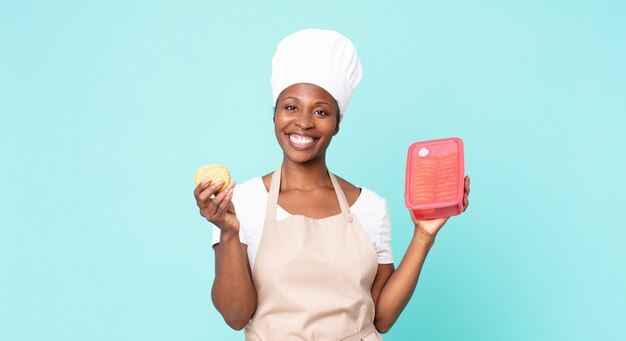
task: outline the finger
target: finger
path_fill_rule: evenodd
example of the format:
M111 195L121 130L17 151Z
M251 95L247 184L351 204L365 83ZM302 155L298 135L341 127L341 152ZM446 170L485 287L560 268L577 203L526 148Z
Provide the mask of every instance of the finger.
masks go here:
M212 199L208 199L208 201L205 205L205 206L200 208L201 215L205 217L208 220L212 222L215 218L215 215L219 206L216 202L215 204L215 200L214 198Z
M210 184L211 180L212 179L207 179L202 181L195 187L194 192L194 196L196 197Z
M221 217L224 218L227 213L233 214L234 215L235 214L234 205L233 206L232 200L234 193L235 183L233 182L225 189L226 193L227 191L226 196L220 205L219 209L217 214Z
M463 211L465 211L469 205L469 200L466 194L463 199Z
M206 199L211 195L210 193L206 193L207 190L211 189L214 184L211 184L212 179L207 179L203 181L196 187L196 191L194 191L195 194L197 190L196 198L198 206L203 207L206 205Z
M214 216L219 213L218 210L221 204L228 192L227 190L223 190L216 194L215 198L210 199L208 204L207 211L211 216Z
M219 206L217 216L222 216L226 213L232 198L234 192L234 188L229 186L230 187L228 190L224 190L227 192L226 195Z
M466 176L465 179L464 186L464 190L467 195L469 195L470 191L470 180L469 176Z
M210 188L211 180L212 179L208 179L203 181L197 186L196 187L196 191L195 189L194 193L196 200L197 205L201 210L206 207L206 202L207 198L212 194L208 193L203 194L206 190Z
M231 182L227 187L217 193L215 193L215 197L214 199L218 197L219 196L221 196L221 198L224 198L228 193L230 189L234 188L235 184L234 182ZM220 199L220 203L222 199Z
M228 213L235 214L236 216L236 211L231 197L230 201L229 199L229 204L227 210ZM234 190L233 192L233 197L234 195Z
M208 204L208 199L222 186L223 182L223 180L219 180L206 188L197 196L197 202L199 207L202 208L206 207L209 203Z

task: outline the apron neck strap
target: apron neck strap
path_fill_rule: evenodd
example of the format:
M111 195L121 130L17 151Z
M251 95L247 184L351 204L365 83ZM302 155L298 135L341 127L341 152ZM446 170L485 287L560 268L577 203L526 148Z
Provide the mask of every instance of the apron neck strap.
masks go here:
M276 212L280 187L282 168L282 164L273 174L272 176L267 204L266 213L266 220L276 220ZM335 176L330 172L328 172L338 200L342 213L350 218L350 211L348 203L344 193L339 184Z
M341 210L344 215L350 215L350 209L346 199L345 195L338 182L335 176L330 171L329 174L336 193L340 207Z
M273 173L270 185L269 196L267 201L266 216L266 220L272 221L276 220L276 213L278 197L280 187L281 173L282 165Z

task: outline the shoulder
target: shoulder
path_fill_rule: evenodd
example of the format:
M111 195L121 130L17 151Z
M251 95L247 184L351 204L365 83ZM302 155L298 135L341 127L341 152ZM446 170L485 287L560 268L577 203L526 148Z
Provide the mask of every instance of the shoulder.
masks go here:
M335 175L341 187L344 192L349 203L358 206L366 206L369 208L376 208L383 209L386 205L386 200L376 192L366 187L361 186L357 186L340 177L340 176ZM354 200L350 200L351 197Z
M362 188L356 186L339 176L335 175L340 186L345 195L349 205L351 206L356 203L359 198L362 194Z
M384 264L393 263L393 253L391 249L391 240L392 236L390 215L386 199L374 191L365 187L361 187L361 193L357 201L351 209L376 249L379 264Z
M242 213L252 210L257 211L257 206L261 207L260 203L264 203L268 195L264 188L262 178L260 177L254 177L242 183L238 183L235 187L232 200L235 207L235 211L238 216Z
M378 205L386 205L387 202L386 199L376 192L366 187L361 187L361 192L363 196L364 194L364 198L367 198L367 201L370 202L374 203Z
M388 214L387 200L376 192L366 187L361 187L361 191L360 195L353 208L355 210L372 217L376 217L379 219L383 219L384 216Z
M245 235L247 242L253 242L257 239L255 236L260 233L265 215L266 202L268 195L264 188L262 178L260 177L255 177L235 186L232 201L235 209L235 213L240 222L240 232Z
M245 181L242 183L238 183L235 187L235 192L239 191L241 193L246 193L246 194L250 193L259 192L262 187L263 182L261 177L255 177Z
M271 172L267 174L260 177L259 178L264 186L267 193L269 190L271 182L272 177L274 172Z
M261 177L256 177L248 180L242 183L238 183L235 187L233 195L233 202L237 209L237 206L247 206L251 204L258 203L260 199L267 197L267 193L264 188L263 181Z

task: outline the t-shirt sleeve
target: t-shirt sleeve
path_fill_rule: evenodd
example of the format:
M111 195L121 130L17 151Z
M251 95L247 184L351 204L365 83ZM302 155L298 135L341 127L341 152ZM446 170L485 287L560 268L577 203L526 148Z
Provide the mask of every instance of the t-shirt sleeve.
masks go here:
M239 238L241 243L248 244L245 233L245 228L247 221L245 214L245 210L242 208L240 200L238 193L237 187L236 185L234 191L232 200L234 208L240 223ZM220 234L221 230L213 224L211 224L213 228L212 239L212 247L220 242Z
M391 223L389 211L386 200L384 200L384 210L379 224L377 240L375 244L375 248L377 252L378 262L380 264L393 264L393 254L391 246L391 239L392 235L391 228Z

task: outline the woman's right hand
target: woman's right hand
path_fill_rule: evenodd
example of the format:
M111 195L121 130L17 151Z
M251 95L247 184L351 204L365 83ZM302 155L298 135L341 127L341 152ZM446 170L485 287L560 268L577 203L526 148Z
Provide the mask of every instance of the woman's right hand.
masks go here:
M240 226L239 221L235 213L234 207L231 201L233 195L235 183L231 182L227 187L212 198L210 197L224 184L222 179L210 185L212 179L208 179L198 184L194 191L194 195L198 206L200 210L200 215L218 227L223 232L230 232L238 234Z

